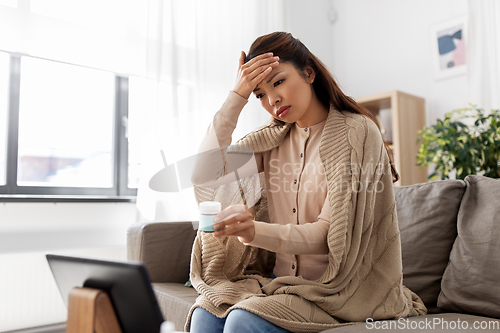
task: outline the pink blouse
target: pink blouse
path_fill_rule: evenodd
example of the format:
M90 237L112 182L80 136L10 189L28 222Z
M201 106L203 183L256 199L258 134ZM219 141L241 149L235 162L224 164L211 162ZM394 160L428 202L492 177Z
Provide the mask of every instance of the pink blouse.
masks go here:
M327 183L324 168L319 155L319 149L322 131L326 120L304 129L294 124L280 146L270 151L255 154L259 172L264 172L267 188L270 223L255 221L255 236L252 242L245 244L276 252L276 264L274 270L275 276L301 276L310 280L319 279L326 269L328 262L327 232L329 228L330 206L327 197ZM231 91L226 101L215 117L201 146L206 149L216 141L221 146L231 144L231 136L236 126L237 120L247 100Z

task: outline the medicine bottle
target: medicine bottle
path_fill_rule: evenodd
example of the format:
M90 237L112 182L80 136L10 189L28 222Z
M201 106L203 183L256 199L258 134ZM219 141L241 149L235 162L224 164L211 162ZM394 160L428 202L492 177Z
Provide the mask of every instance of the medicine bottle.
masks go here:
M221 203L213 201L207 201L199 203L199 230L206 232L214 232L213 226L214 222L214 218L221 210Z

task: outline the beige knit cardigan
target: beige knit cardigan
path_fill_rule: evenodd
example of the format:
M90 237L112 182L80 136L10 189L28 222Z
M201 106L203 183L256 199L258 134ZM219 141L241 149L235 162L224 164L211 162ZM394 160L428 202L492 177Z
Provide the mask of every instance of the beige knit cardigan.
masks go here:
M426 309L419 297L403 285L401 248L389 158L385 151L379 130L373 122L362 115L330 110L322 135L319 153L325 168L331 211L330 225L327 237L330 253L336 253L338 249L344 249L339 271L332 267L333 258L322 277L316 281L310 281L294 275L269 279L273 264L273 254L261 249L243 245L236 237L216 238L212 234L199 232L193 246L190 278L194 287L200 294L190 312L185 329L189 330L192 311L200 306L221 319L232 310L238 308L252 312L271 322L292 332L317 332L330 328L355 322L363 322L370 317L375 320L393 319L426 314ZM279 147L292 124L279 125L270 124L251 133L237 143L250 147L255 152L264 152ZM226 206L239 197L238 188L233 185L222 188L196 188L197 201L218 200ZM265 185L261 182L262 197L253 209L255 220L266 221Z

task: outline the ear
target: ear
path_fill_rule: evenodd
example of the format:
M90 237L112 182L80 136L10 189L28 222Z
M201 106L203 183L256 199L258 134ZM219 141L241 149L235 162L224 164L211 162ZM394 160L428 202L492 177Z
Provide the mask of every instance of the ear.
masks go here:
M307 66L304 71L306 75L306 81L310 84L312 84L313 83L315 79L316 73L312 67L311 66Z

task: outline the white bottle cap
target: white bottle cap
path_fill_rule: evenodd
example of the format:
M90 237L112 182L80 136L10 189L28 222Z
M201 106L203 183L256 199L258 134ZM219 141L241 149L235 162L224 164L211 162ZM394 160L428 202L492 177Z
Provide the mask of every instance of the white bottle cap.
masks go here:
M218 214L221 210L221 204L220 202L208 201L204 201L206 202L201 202L199 205L199 213L202 214L207 215Z
M160 329L160 333L175 333L175 325L173 322L165 321L161 323Z

